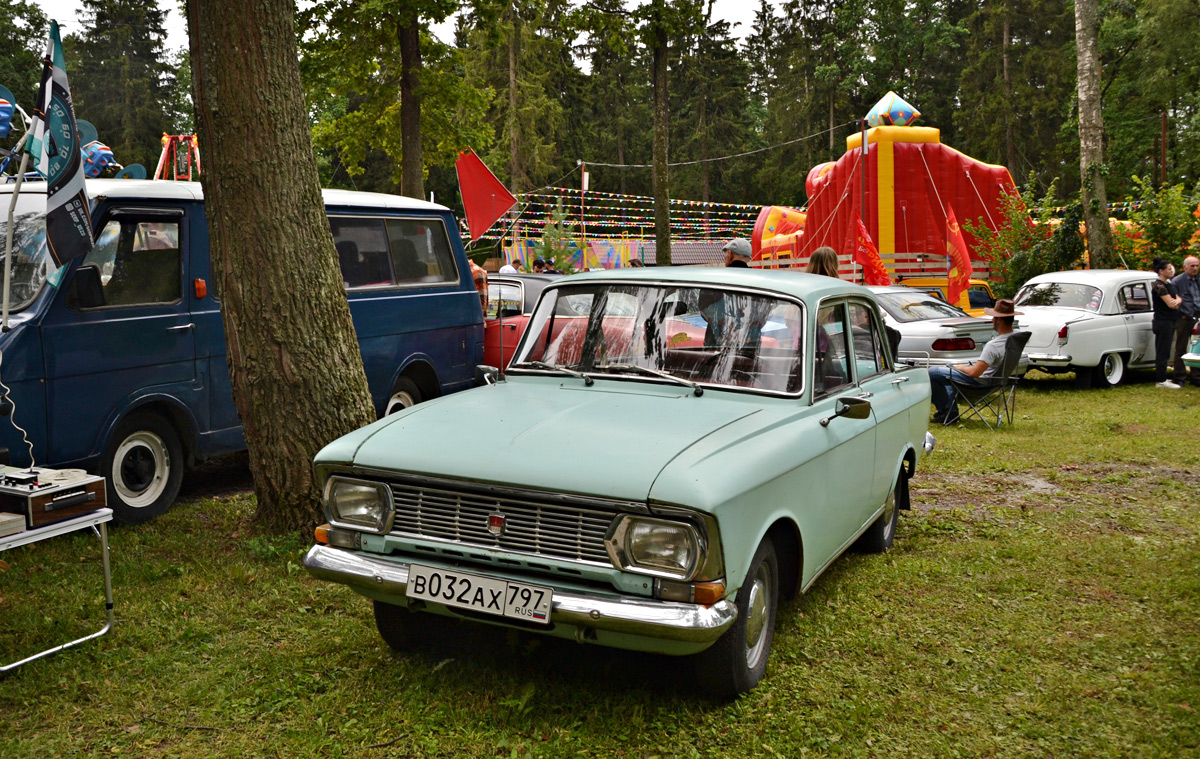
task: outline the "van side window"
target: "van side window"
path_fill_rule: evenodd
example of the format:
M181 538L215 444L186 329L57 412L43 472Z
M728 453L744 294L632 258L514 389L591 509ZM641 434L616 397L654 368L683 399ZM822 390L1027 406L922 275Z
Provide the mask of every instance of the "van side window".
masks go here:
M139 221L128 219L115 219L109 221L98 237L95 246L85 257L82 265L95 264L99 267L106 306L125 306L175 303L182 299L181 254L179 244L179 223L175 221Z
M458 282L460 278L442 220L435 218L422 219L388 219L387 224L388 237L397 282L401 284L410 283L435 283Z
M341 270L346 288L389 286L394 283L388 249L388 243L382 219L330 217L330 223Z

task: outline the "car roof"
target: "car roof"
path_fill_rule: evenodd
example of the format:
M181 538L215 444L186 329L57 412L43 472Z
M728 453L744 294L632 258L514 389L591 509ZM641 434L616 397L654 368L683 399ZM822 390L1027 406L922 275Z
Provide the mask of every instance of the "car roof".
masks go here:
M98 179L90 179L85 182L88 196L93 199L105 198L110 199L197 201L203 201L203 189L201 183L167 180ZM396 195L335 189L322 189L323 196L326 207L361 207L394 210L414 210L444 212L450 210L444 206L416 199ZM23 182L21 192L46 194L46 182ZM0 192L15 185L0 185Z
M1079 270L1070 270L1043 274L1030 278L1025 284L1035 284L1045 282L1054 282L1080 284L1099 286L1117 283L1131 279L1152 279L1157 276L1152 272L1122 269L1083 269Z
M896 282L895 285L906 286L912 285L925 286L936 286L948 284L948 278L944 276L940 277L912 277L906 276ZM990 288L990 284L985 280L975 278L971 278L967 281L971 285L984 285Z
M751 288L764 290L803 299L817 299L838 294L870 294L867 288L831 277L785 270L764 270L736 267L686 266L638 267L581 273L564 278L555 284L580 284L591 281L655 282Z

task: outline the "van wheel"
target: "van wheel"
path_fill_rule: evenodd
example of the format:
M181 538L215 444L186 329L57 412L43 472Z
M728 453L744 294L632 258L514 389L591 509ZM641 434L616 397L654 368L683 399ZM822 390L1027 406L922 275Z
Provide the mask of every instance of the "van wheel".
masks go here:
M397 383L395 391L389 400L384 412L384 416L390 415L396 412L420 403L423 399L421 391L413 381L406 377L401 377Z
M170 508L179 492L182 479L183 452L179 438L173 427L159 415L146 413L129 416L117 426L104 456L101 473L107 480L108 506L113 509L115 522L128 525L143 523L164 513Z

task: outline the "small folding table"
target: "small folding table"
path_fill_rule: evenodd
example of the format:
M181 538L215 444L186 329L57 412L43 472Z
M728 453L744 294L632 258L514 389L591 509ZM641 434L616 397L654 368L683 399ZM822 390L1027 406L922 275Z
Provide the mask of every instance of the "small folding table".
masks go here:
M98 538L101 546L101 560L103 572L107 621L103 628L98 631L67 643L62 644L4 666L0 666L0 675L22 665L104 635L110 631L114 622L114 610L107 530L107 523L112 520L112 509L104 508L62 521L0 538L0 552L80 530L91 528Z

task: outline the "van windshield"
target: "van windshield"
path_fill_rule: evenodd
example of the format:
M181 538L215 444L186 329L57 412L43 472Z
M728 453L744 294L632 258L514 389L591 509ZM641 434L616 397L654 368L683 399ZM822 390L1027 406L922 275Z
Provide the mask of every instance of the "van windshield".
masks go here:
M40 292L47 278L57 268L49 255L45 231L45 195L39 194L20 195L14 213L12 248L13 252L10 293L10 311L19 311L30 305ZM2 288L3 260L6 251L5 243L8 227L8 208L10 196L0 196L0 288Z

